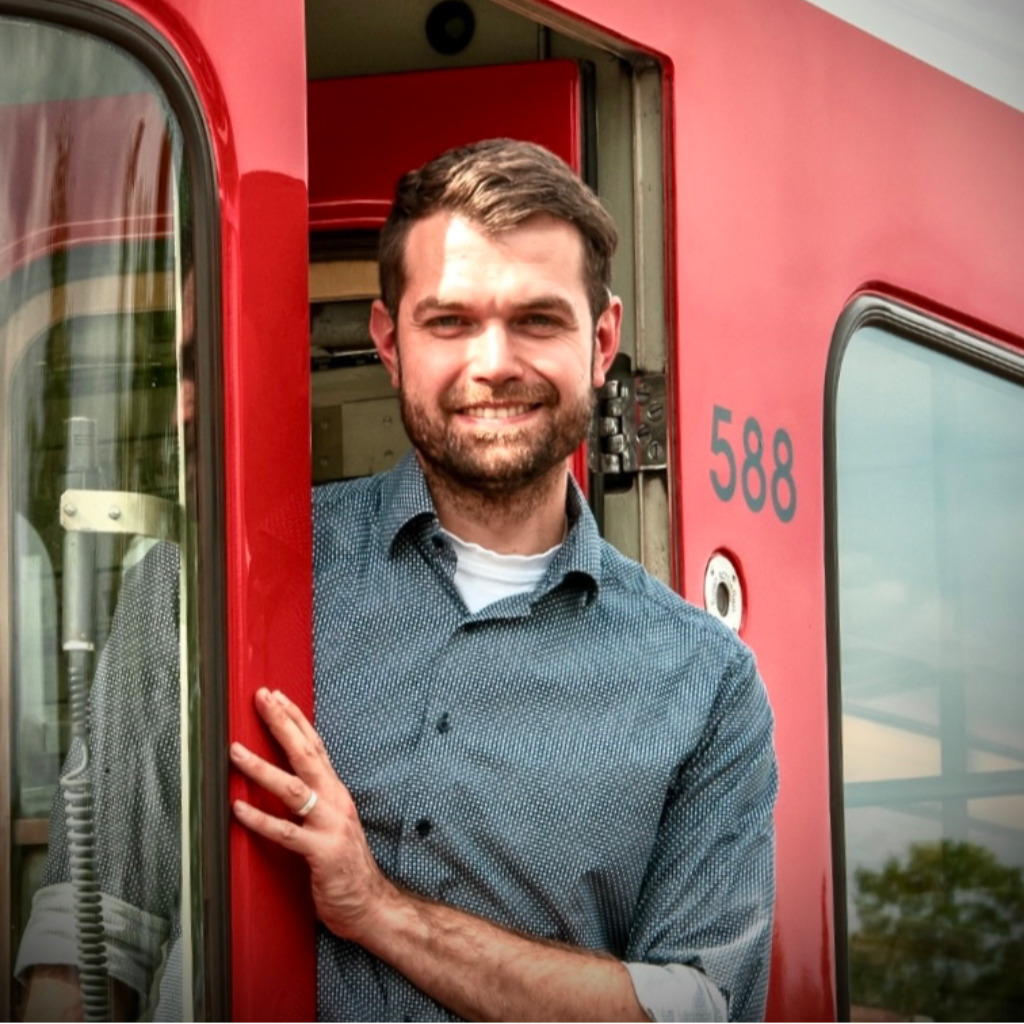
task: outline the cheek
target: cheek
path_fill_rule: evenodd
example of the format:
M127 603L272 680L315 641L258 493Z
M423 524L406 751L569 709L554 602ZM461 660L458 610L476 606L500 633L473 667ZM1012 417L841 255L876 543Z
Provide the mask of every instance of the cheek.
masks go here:
M406 393L413 395L418 401L428 401L457 381L460 364L451 358L451 354L440 347L430 352L418 352L412 357L407 357L399 361L396 367L398 382Z
M592 350L572 350L574 351L539 355L532 364L536 372L553 382L569 388L589 387L593 375L597 368L593 363Z

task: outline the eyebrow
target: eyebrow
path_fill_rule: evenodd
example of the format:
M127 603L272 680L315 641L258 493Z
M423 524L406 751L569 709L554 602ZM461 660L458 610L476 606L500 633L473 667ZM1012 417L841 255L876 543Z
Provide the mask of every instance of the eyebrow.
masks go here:
M443 301L435 296L428 296L417 303L411 311L411 318L417 319L426 314L439 311L454 312L466 312L470 307L465 303L454 301Z
M513 308L514 312L521 314L525 312L558 312L575 322L576 318L575 309L569 301L559 295L541 295L517 304ZM417 319L428 314L441 311L456 313L464 313L471 312L473 308L471 304L456 300L447 301L437 296L428 296L418 302L411 311L412 318Z

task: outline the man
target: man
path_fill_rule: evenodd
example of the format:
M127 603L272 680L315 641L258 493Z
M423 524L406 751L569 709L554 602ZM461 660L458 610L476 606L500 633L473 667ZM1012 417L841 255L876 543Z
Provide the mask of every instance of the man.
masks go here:
M132 542L107 640L98 659L88 698L89 741L74 737L61 774L89 777L90 809L77 815L92 820L94 907L99 912L103 930L93 929L92 958L102 949L106 964L89 982L80 977L78 900L83 868L74 851L84 847L68 822L69 789L59 786L51 809L47 858L15 962L15 976L26 982L19 1013L24 1020L82 1020L105 1002L112 1019L182 1020L181 817L181 680L180 644L182 553L177 543L138 537ZM190 228L182 225L181 249L186 262L183 272L177 390L173 411L163 438L163 477L177 483L183 458L186 508L194 508L195 434L195 281Z
M565 460L586 434L594 387L601 385L618 345L622 305L607 289L616 230L599 202L560 160L536 146L495 139L443 155L401 181L381 242L382 301L373 304L370 333L401 397L403 418L415 451L388 475L321 488L314 498L314 627L316 730L282 694L260 690L256 707L290 760L290 774L233 743L234 766L280 799L288 816L275 818L240 800L233 809L241 824L307 858L318 916L319 1015L326 1019L661 1019L760 1018L764 1012L773 898L772 810L776 784L770 711L750 653L727 629L687 604L601 540Z

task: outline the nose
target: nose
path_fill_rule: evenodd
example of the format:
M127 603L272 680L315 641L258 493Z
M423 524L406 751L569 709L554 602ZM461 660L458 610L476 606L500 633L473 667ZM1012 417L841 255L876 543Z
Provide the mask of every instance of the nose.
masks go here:
M471 339L469 355L469 369L472 379L494 383L520 378L523 372L514 340L504 323L486 323L482 330Z

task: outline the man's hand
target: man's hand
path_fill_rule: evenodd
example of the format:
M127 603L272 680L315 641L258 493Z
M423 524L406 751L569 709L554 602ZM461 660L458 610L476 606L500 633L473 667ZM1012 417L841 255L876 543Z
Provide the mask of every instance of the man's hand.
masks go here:
M312 893L319 918L338 936L358 942L373 904L398 895L393 885L382 874L371 853L351 795L333 769L321 739L299 708L280 692L261 689L256 694L256 708L285 753L295 774L284 772L236 742L230 748L231 761L243 774L278 798L295 816L315 792L317 802L300 822L272 816L239 799L232 807L241 824L262 836L305 857L311 871Z
M406 976L414 985L462 1018L481 1020L649 1020L637 1000L629 974L619 961L606 955L520 935L472 914L407 893L385 878L373 858L351 796L334 771L320 737L299 709L280 693L261 689L256 696L257 709L284 751L295 774L286 773L235 742L231 747L232 762L244 775L280 799L292 815L298 815L315 791L318 800L300 822L267 814L240 800L233 804L237 820L258 834L304 856L311 870L313 896L319 917L336 935L356 942Z

